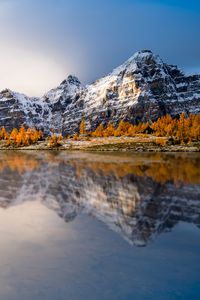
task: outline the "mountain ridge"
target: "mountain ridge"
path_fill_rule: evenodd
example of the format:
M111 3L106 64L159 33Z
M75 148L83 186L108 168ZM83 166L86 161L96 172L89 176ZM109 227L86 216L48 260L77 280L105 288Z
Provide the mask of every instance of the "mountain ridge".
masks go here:
M36 127L43 130L47 133L52 127L57 132L64 134L70 134L78 130L81 119L85 117L87 130L94 130L101 122L105 125L111 122L117 125L122 118L134 124L140 121L145 122L150 122L154 121L159 117L168 113L176 118L183 110L187 116L190 113L196 114L200 112L200 75L186 75L176 66L164 63L160 57L154 54L149 50L141 50L133 55L124 63L105 76L97 80L90 85L82 86L79 80L76 76L70 75L57 87L51 90L40 98L31 97L6 89L0 92L0 126L5 126L7 130L24 125L31 127Z

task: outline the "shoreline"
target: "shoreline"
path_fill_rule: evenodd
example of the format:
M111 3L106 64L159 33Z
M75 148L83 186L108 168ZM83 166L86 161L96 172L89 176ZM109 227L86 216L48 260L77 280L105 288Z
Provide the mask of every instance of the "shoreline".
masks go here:
M52 147L48 147L48 140L41 141L31 145L27 146L15 147L11 146L7 147L5 143L1 141L0 146L0 151L7 151L33 150L38 151L38 150L75 151L80 151L103 152L115 152L119 151L126 152L200 152L200 142L182 145L174 145L170 144L166 138L159 137L159 141L160 140L166 141L166 145L160 145L155 142L158 138L153 136L143 137L140 136L131 138L127 137L121 137L93 138L81 138L80 140L64 139L60 146Z

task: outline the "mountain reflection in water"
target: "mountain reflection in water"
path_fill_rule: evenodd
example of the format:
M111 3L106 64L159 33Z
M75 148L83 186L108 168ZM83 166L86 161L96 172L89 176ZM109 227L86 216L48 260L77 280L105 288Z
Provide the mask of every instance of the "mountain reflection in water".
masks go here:
M144 246L154 237L160 233L170 231L180 221L192 223L199 227L200 223L200 154L188 153L164 154L160 153L140 154L104 154L73 152L21 152L1 152L0 157L0 207L5 208L28 201L41 201L44 205L53 210L67 222L72 221L79 213L86 213L92 215L118 233L130 243L139 246Z

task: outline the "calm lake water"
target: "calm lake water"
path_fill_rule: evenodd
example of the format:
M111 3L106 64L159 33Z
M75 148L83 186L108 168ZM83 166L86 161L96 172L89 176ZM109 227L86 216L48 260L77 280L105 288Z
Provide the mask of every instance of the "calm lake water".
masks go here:
M77 300L81 299L104 300L150 299L154 300L175 299L200 299L200 155L194 153L186 154L163 154L159 153L139 154L110 154L54 152L0 152L0 300Z

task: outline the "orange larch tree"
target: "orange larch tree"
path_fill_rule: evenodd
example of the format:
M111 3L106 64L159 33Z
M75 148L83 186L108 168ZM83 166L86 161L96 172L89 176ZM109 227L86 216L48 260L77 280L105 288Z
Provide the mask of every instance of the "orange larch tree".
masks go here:
M94 137L103 137L104 136L104 132L105 128L104 128L103 124L100 124L96 129L94 132L93 131L91 135Z
M82 119L80 125L79 130L80 134L86 134L86 128L85 119Z

